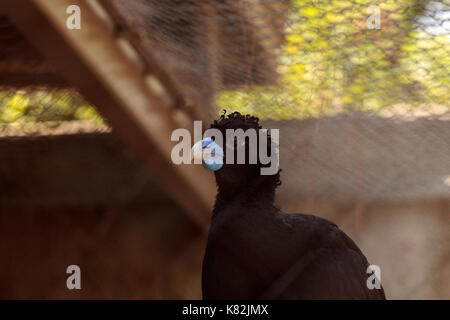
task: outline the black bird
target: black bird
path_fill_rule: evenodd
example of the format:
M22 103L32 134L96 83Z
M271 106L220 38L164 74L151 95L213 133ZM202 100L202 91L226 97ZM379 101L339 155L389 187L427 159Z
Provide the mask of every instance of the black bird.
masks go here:
M224 164L215 174L218 189L203 263L202 280L203 299L385 299L384 289L369 289L366 282L371 274L366 273L369 263L361 251L352 240L334 224L322 218L311 215L295 213L284 213L274 205L275 190L280 184L280 171L273 175L260 175L260 169L263 165L259 161L255 164ZM258 118L249 115L244 116L237 112L227 115L223 115L210 126L218 129L226 136L225 129L261 130ZM267 138L271 152L276 152L270 134ZM230 148L223 148L225 157ZM246 144L246 157L250 150Z

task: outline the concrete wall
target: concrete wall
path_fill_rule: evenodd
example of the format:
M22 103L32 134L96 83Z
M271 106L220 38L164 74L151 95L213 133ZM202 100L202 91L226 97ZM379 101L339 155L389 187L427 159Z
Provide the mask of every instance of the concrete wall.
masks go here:
M333 203L308 201L300 203L291 203L286 199L279 199L279 203L284 203L287 210L292 211L309 213L324 217L334 222L354 240L365 254L371 264L378 265L381 269L381 278L382 284L389 299L450 299L450 200L441 198L403 202L350 203L346 205Z
M201 297L200 276L205 239L183 213L111 134L103 133L0 140L0 298L166 298L193 299ZM428 198L397 202L330 203L293 197L281 189L276 201L287 211L305 212L325 217L335 222L354 239L365 253L371 263L381 267L383 285L389 298L423 299L438 298L450 299L450 198ZM66 288L66 267L72 264L78 264L82 270L82 291L71 291Z
M0 138L0 298L122 298L200 298L200 275L204 238L183 212L152 179L148 174L118 142L110 133L12 138ZM82 290L69 291L66 286L66 267L73 264L80 265L82 272Z

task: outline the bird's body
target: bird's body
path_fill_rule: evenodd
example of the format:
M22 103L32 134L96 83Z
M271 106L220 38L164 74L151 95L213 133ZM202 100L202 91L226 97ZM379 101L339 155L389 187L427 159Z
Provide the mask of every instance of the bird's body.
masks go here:
M257 169L244 165L226 165L216 172L216 179L219 189L212 217L203 264L202 283L203 299L385 299L384 289L368 289L367 280L370 275L366 273L369 263L360 250L350 238L334 224L324 219L310 215L281 212L274 204L275 189L279 184L279 174L272 176L260 176ZM216 122L214 127L225 129L234 126L246 128L241 122L229 122L221 126Z
M310 215L291 213L283 213L274 207L267 211L268 204L262 199L255 198L250 200L242 195L214 212L203 264L203 298L208 299L384 299L384 290L368 289L366 282L369 276L366 272L368 265L368 261L351 239L334 224L324 219ZM248 204L243 208L242 203Z

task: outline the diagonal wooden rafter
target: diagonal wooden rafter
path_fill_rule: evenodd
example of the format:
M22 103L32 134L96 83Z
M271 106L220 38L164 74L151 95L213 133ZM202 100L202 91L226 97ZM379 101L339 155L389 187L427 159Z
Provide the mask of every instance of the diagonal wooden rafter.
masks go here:
M165 74L162 66L148 65L153 59L143 59L128 39L118 37L114 24L114 18L106 11L100 15L97 9L103 7L101 2L89 0L3 0L0 7L25 34L30 42L39 50L65 79L79 89L81 93L99 109L119 137L141 158L153 175L173 198L181 204L195 223L203 229L207 227L215 193L215 186L212 176L198 166L190 165L176 166L171 160L171 150L174 144L170 139L172 131L180 127L191 128L194 118L187 112L183 112L179 107L180 99L176 94L176 90ZM66 10L69 5L78 5L82 12L82 26L80 30L69 30L66 25L67 15Z

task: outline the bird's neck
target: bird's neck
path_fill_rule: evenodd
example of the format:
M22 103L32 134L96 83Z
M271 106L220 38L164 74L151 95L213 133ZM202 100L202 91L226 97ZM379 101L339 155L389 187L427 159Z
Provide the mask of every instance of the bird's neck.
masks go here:
M237 203L247 207L251 207L256 206L268 208L270 207L274 207L275 191L276 187L279 185L278 178L275 182L273 176L259 176L258 178L247 183L241 185L236 188L228 188L219 186L214 209L214 212L219 212L227 206L233 203Z

